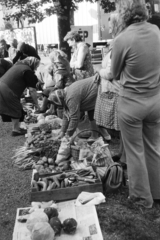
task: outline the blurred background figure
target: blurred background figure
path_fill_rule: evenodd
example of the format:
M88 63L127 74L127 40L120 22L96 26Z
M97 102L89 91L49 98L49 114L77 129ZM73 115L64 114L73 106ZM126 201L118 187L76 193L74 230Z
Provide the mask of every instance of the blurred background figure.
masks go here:
M32 46L23 42L19 42L17 48L17 53L13 60L13 63L15 63L19 60L22 60L26 58L27 57L34 57L40 60L40 58L35 48Z
M17 39L11 39L10 44L10 46L8 50L8 55L9 59L13 62L13 60L15 57L17 53L17 49L18 43Z
M6 41L3 39L1 39L0 42L0 58L7 58L8 56L8 49L9 45L7 45Z

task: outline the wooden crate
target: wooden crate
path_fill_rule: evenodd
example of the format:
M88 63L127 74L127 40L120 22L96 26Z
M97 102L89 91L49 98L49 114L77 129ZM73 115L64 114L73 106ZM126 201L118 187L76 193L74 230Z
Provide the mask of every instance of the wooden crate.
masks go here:
M31 188L31 192L30 197L31 202L43 202L53 200L57 202L62 201L70 200L72 199L76 199L78 196L82 191L91 192L103 192L102 183L99 177L99 175L95 183L88 183L78 186L69 187L63 188L54 189L50 191L37 191L36 188ZM35 172L33 172L32 179L34 179L34 176ZM55 174L50 174L47 176L51 176ZM46 175L42 176L45 177L46 177Z

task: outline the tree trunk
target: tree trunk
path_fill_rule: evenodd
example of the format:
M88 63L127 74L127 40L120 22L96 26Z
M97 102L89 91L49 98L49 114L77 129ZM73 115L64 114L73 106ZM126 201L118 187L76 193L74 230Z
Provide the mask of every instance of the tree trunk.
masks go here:
M59 43L59 48L63 51L68 55L68 59L70 60L71 54L71 50L68 44L68 43L63 40L68 31L70 31L70 18L71 4L72 0L62 0L64 1L60 1L62 10L62 13L59 13L58 16L58 27Z

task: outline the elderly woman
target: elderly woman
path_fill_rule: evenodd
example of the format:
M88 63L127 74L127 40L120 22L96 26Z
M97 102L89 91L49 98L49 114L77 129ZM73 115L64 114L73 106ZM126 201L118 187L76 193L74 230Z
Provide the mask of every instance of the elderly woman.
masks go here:
M146 22L148 17L145 5L145 1L141 0L134 1L132 0L120 0L117 4L118 9L123 24L125 24L127 28L120 34L116 38L113 45L111 67L112 72L114 79L120 80L120 93L118 109L119 115L119 122L127 160L129 183L129 199L134 202L147 208L151 208L153 204L153 199L160 199L160 103L160 48L156 46L160 46L160 33L158 27Z
M66 87L70 86L73 82L74 80L71 74L70 69L69 61L67 60L67 56L63 51L54 49L50 54L49 57L51 61L51 63L48 67L47 71L44 75L45 78L46 76L50 84L50 86L45 88L43 92L43 101L40 112L43 113L47 110L48 100L49 94L53 91L57 89L63 89ZM55 109L53 103L50 108L47 112L49 114L55 114Z
M95 116L96 123L99 127L100 131L104 134L106 139L110 141L111 138L107 131L107 127L109 129L113 129L117 131L119 131L118 114L118 95L116 92L116 84L111 73L111 61L112 43L114 42L111 42L108 53L107 54L104 58L102 62L102 68L99 72L101 77L101 82L97 98L94 118ZM118 35L121 30L122 32L122 25L120 25L119 20L119 14L116 12L110 15L109 22L109 31L112 35L112 38L114 38Z
M94 75L94 71L93 66L91 60L91 56L90 51L88 45L84 42L83 42L81 37L79 33L75 31L72 31L68 32L64 39L65 42L66 40L70 47L72 47L74 50L73 54L71 58L70 65L73 71L73 73L75 76L75 80L79 80L83 79L88 78Z
M24 130L20 128L20 124L24 119L24 112L21 105L20 100L22 94L25 89L28 88L32 97L36 107L39 108L37 100L36 90L37 78L34 73L38 66L40 61L36 58L32 57L29 57L17 63L6 72L0 79L0 114L4 122L8 122L12 121L13 126L12 135L13 136L17 136L26 134Z
M19 42L17 48L17 53L15 57L14 56L13 61L14 65L18 60L22 60L26 58L27 57L34 57L40 60L40 58L35 48L32 46L23 42Z
M79 81L77 81L72 84L65 90L60 89L55 91L50 94L49 99L50 101L58 106L63 106L64 110L63 118L63 122L60 135L59 134L59 138L62 138L65 134L70 137L73 135L78 125L80 118L80 112L83 111L87 111L88 113L89 119L91 123L91 129L96 129L96 125L93 117L98 88L98 81L96 77L95 75L95 77L91 77L87 79ZM92 137L97 137L94 133Z

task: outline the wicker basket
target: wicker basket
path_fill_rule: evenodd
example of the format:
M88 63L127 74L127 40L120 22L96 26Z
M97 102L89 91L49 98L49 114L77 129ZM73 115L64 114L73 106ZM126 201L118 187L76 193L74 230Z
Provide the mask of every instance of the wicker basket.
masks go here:
M96 130L91 130L93 131L86 129L84 130L83 130L76 134L73 138L71 144L71 154L74 160L74 161L78 161L79 159L80 147L79 146L75 146L74 143L75 138L79 136L80 135L82 134L80 133L89 132L96 132L100 134L100 135L103 139L105 142L105 139L103 135L98 131Z

